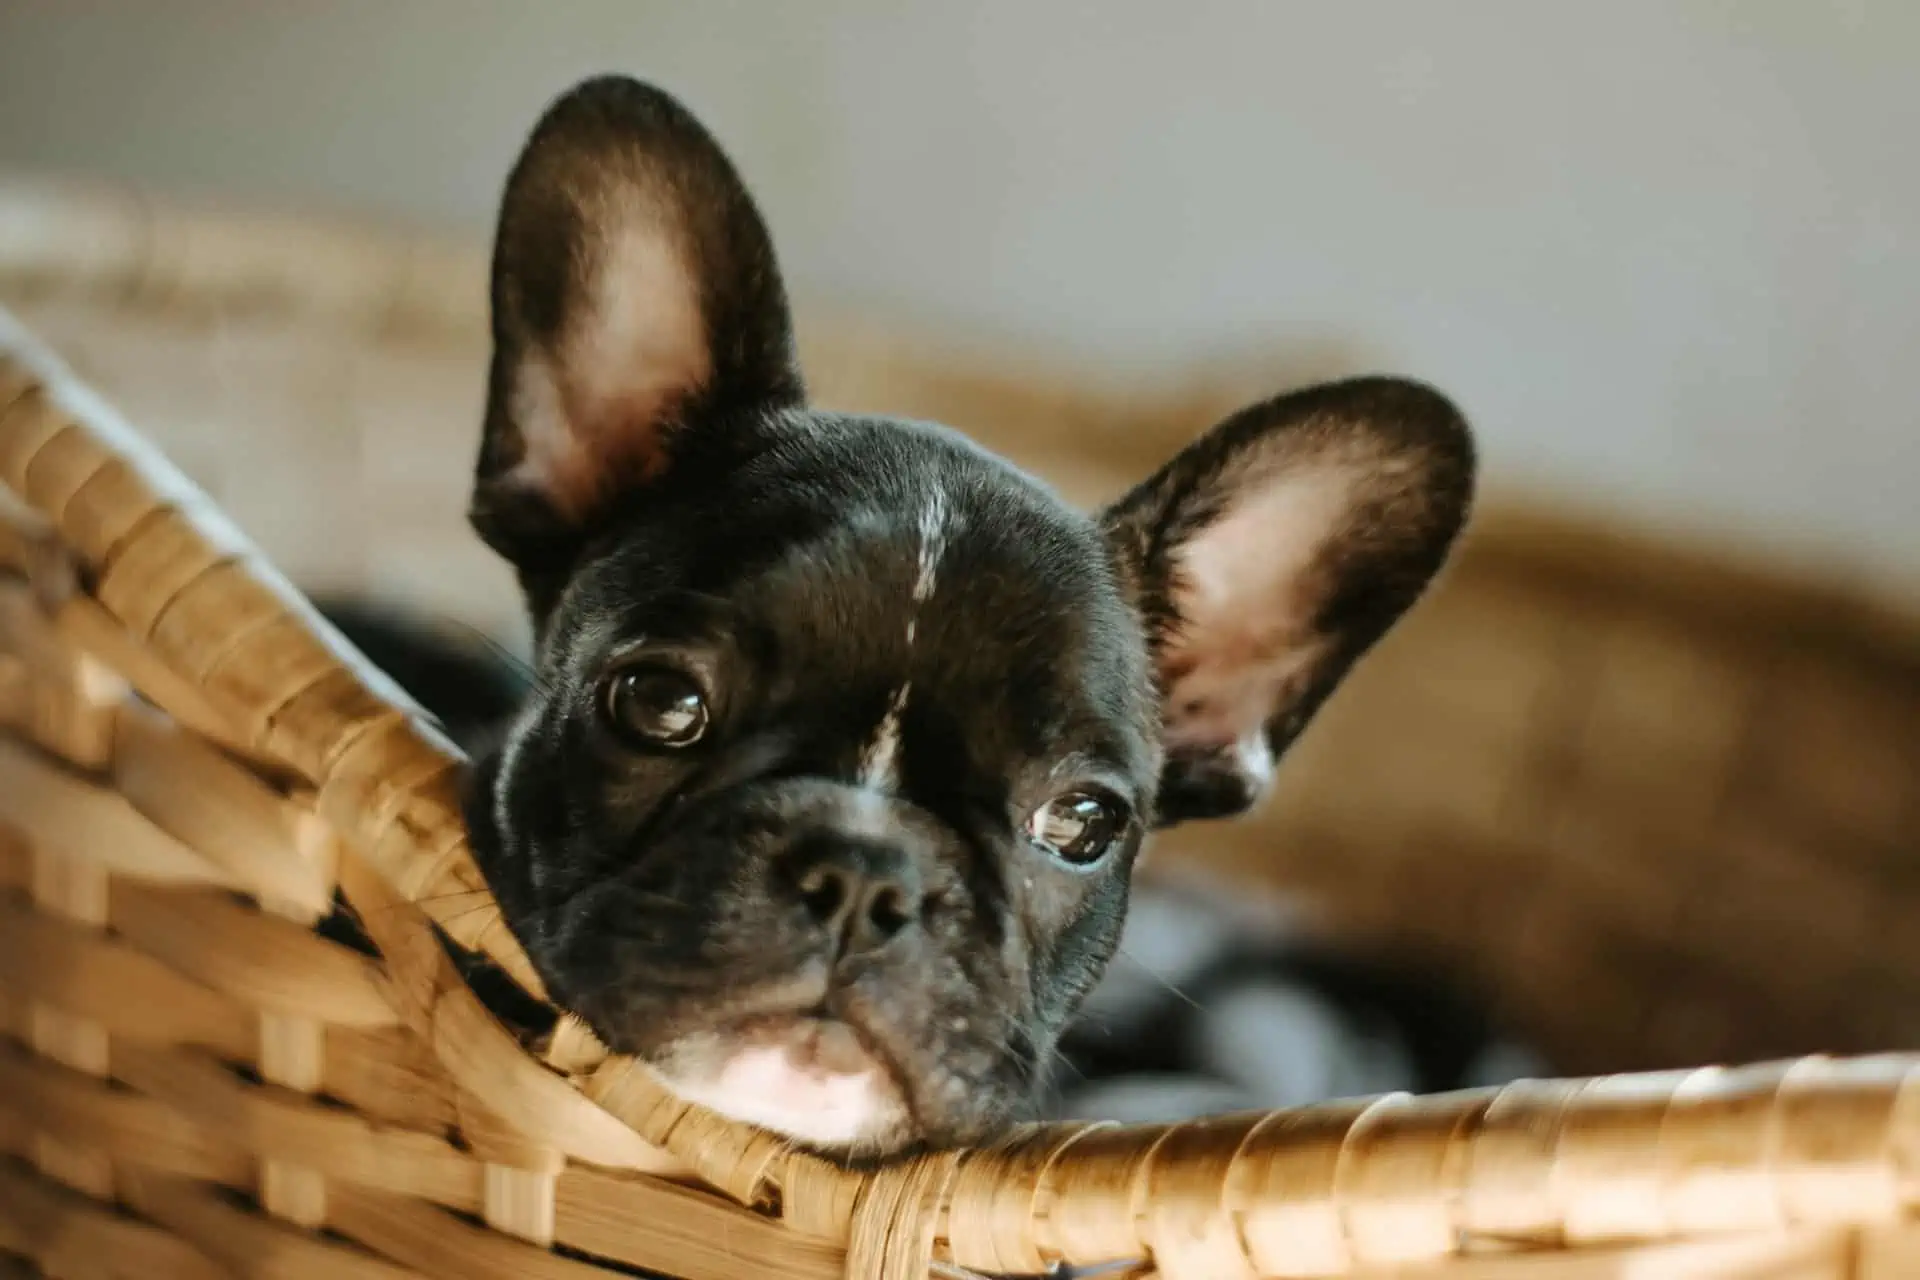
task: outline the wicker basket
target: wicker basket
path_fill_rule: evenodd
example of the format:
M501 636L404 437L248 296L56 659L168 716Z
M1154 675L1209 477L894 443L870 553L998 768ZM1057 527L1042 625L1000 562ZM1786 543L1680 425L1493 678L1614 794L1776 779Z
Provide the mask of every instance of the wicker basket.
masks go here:
M0 328L0 483L23 502L0 526L0 1270L59 1276L554 1276L918 1276L1132 1260L1169 1277L1364 1275L1891 1277L1920 1269L1920 1058L1886 1056L1544 1082L1437 1098L1401 1096L1166 1128L1033 1128L990 1150L936 1154L858 1177L681 1103L583 1037L561 1036L545 1062L527 1056L457 979L431 922L538 988L470 862L451 796L458 760L397 692L327 632L269 559L305 588L396 588L484 625L505 624L511 585L458 525L484 342L478 248L426 237L159 208L126 194L0 188L0 301L37 330ZM1264 818L1168 840L1160 860L1204 859L1287 886L1332 926L1469 973L1564 1071L1601 1072L1920 1045L1920 875L1905 856L1920 842L1920 627L1892 607L1507 507L1482 517L1456 569L1315 725ZM1210 416L1225 393L1116 401L1032 377L955 371L884 335L838 327L802 338L825 400L945 418L1089 496L1113 489ZM313 931L337 887L356 905L378 947L369 958Z

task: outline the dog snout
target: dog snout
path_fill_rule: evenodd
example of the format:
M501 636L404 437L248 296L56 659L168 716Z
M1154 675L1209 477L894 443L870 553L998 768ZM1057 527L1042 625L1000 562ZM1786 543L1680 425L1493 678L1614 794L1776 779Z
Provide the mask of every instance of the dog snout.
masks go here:
M811 920L835 943L842 958L876 952L911 929L920 919L925 893L916 863L906 850L890 843L834 834L819 834L800 841L791 852L788 869L792 891Z

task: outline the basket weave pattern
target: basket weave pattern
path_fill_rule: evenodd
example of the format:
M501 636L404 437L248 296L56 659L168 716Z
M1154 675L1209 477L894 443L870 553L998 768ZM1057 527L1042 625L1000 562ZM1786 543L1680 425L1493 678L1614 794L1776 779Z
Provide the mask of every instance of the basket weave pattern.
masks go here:
M985 1151L936 1154L861 1177L679 1102L573 1027L537 1062L483 1011L434 938L433 923L539 990L470 860L453 799L459 760L399 692L342 646L229 518L73 374L9 320L0 331L0 485L20 501L0 530L0 1252L51 1276L580 1276L639 1266L692 1280L768 1275L923 1276L933 1264L1002 1273L1135 1258L1172 1277L1367 1275L1425 1262L1449 1276L1908 1275L1920 1261L1920 1058L1887 1056L1545 1082L1429 1099L1400 1096L1165 1128L1035 1127ZM1920 708L1909 624L1856 602L1705 573L1693 563L1510 516L1316 726L1270 822L1173 843L1319 895L1331 919L1489 974L1497 999L1563 1060L1603 1067L1913 1043L1920 948L1901 938L1917 889L1896 855L1913 850ZM472 345L472 312L446 313L471 262L394 241L302 240L299 227L171 221L143 209L38 196L10 207L32 253L0 266L0 285L52 331L131 312L149 337L199 308L299 317L299 333L366 334L423 362ZM828 370L843 402L886 401L1025 440L1024 461L1066 461L1092 419L1134 441L1068 483L1092 493L1180 431L1173 414L1129 418L1083 400L962 380L904 386L869 349ZM314 932L339 890L378 947L370 957ZM1445 739L1435 697L1494 709ZM1358 768L1381 800L1339 804ZM1812 748L1846 752L1842 767L1810 768ZM1623 594L1606 567L1630 563L1637 590Z

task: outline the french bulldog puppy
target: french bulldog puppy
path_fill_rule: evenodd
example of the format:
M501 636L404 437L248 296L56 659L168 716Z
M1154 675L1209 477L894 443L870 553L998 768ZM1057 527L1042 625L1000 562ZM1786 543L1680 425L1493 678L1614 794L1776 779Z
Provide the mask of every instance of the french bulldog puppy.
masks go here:
M1116 950L1140 844L1156 826L1241 812L1263 795L1279 757L1352 666L1420 594L1445 559L1470 507L1475 465L1468 428L1450 401L1422 384L1376 377L1323 385L1251 405L1207 433L1102 513L1082 514L1023 472L939 425L821 411L808 403L774 246L749 194L713 137L669 95L627 78L583 82L542 117L507 181L491 266L493 357L470 512L474 529L517 570L535 636L532 682L502 733L475 760L468 813L476 853L509 923L559 1003L686 1098L848 1158L982 1139L1035 1105L1065 1026Z

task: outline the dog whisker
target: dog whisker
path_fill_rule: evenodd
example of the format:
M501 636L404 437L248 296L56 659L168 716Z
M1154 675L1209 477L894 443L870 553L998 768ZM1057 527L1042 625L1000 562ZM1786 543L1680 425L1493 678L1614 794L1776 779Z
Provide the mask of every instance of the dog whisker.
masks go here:
M1116 947L1115 956L1133 965L1136 969L1161 986L1178 1000L1197 1012L1207 1012L1203 1005L1158 971L1132 955L1123 947Z

